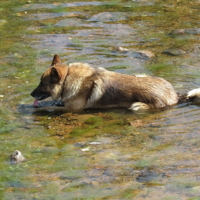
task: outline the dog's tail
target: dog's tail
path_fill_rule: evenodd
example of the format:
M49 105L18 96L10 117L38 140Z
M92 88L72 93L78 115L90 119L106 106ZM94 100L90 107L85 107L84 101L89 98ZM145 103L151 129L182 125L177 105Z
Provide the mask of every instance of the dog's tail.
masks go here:
M194 89L190 91L186 94L178 94L179 98L179 102L181 103L186 102L197 102L199 101L200 103L200 88L196 88L198 89Z

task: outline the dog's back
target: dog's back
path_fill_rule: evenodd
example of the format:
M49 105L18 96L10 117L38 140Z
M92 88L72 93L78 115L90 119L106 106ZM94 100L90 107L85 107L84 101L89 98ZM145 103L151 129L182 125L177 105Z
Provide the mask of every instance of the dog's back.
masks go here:
M171 84L165 80L161 78L146 76L138 77L109 71L103 68L96 69L98 75L94 81L94 86L89 99L87 107L93 106L92 107L127 107L131 106L134 102L141 102L147 104L151 108L159 108L172 105L178 103L178 97L176 92L173 88Z

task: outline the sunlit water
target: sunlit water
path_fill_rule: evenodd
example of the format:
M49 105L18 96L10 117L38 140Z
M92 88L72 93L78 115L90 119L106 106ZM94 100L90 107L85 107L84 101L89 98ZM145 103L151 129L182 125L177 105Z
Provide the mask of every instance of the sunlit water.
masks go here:
M1 51L0 86L0 144L1 153L0 199L131 199L184 199L200 199L200 151L199 104L185 104L177 105L167 109L147 112L134 113L123 110L104 110L86 111L79 114L47 112L37 112L32 105L33 100L30 93L37 84L42 73L50 64L54 54L59 54L64 62L86 62L95 67L101 66L114 71L129 74L145 73L162 77L170 81L179 92L183 93L200 86L199 73L200 54L199 45L199 1L91 1L87 2L39 1L19 1L0 1L0 32L1 36L0 47ZM25 162L11 166L8 156L16 149L20 150L26 158ZM155 57L150 59L138 54L139 50L148 50L154 53ZM186 53L174 56L161 53L171 48L175 53L181 50ZM127 48L128 52L116 51L117 47Z

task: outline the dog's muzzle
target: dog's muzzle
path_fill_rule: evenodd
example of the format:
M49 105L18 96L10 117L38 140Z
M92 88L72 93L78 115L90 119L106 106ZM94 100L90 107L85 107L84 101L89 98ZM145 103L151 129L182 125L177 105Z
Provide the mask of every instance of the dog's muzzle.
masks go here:
M51 96L49 92L40 91L36 88L30 95L34 98L40 101L45 99Z

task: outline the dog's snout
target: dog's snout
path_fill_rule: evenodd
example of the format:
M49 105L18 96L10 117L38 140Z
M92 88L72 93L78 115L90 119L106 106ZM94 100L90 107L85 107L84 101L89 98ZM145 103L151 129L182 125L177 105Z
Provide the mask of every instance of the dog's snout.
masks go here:
M37 88L33 90L30 94L33 98L36 98L37 94Z
M32 93L31 91L30 95L35 98L34 95L33 91Z
M44 91L40 89L40 84L36 89L32 91L30 95L34 98L38 100L43 100L51 96L49 92L44 92Z

